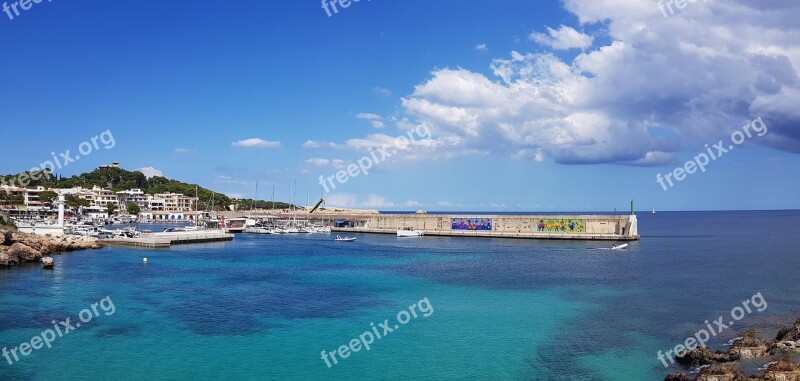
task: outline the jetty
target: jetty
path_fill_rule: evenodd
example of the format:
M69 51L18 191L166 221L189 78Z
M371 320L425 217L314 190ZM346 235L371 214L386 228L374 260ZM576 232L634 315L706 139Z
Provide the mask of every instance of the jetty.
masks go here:
M232 241L234 235L218 230L201 230L197 231L175 232L151 233L141 233L139 237L133 238L122 237L118 238L102 239L98 241L104 245L115 246L123 246L145 248L170 248L172 245Z
M484 215L450 214L381 214L350 219L346 224L337 224L331 231L385 234L396 234L398 230L411 229L432 236L514 238L565 240L588 240L635 241L639 239L638 228L638 221L635 215Z

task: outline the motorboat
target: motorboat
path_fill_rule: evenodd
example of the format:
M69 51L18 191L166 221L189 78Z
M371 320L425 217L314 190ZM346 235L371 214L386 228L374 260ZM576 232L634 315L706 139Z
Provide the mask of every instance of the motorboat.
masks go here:
M627 248L630 245L627 243L623 243L625 244L616 245L611 247L610 249L613 250L619 250Z
M405 228L405 229L397 231L397 236L400 237L415 237L424 236L423 231L415 230L414 230L410 228Z
M352 237L344 236L344 237L337 235L335 239L335 241L346 242L351 242L356 241L356 237Z

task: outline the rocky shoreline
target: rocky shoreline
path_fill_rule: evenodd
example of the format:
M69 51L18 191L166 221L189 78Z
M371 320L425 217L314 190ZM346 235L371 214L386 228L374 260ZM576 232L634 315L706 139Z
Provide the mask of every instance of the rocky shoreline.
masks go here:
M800 363L791 361L791 356L800 355L800 318L792 326L781 329L773 340L757 338L754 330L747 331L742 337L735 340L727 351L713 351L705 347L699 347L676 357L676 361L686 368L700 367L696 376L688 376L682 372L669 374L665 377L664 381L752 381L761 380L784 381L800 381ZM762 374L758 375L747 375L740 368L740 362L744 360L762 359L769 357L778 358L767 364Z
M13 231L4 227L0 227L0 268L4 268L11 267L31 262L39 262L43 257L51 255L57 255L63 252L91 249L98 249L104 246L95 238L91 237L73 236L40 236Z

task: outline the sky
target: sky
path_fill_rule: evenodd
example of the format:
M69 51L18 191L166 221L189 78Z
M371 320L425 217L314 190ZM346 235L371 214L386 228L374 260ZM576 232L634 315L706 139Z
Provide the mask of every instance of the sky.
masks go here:
M199 184L235 197L290 199L289 186L296 180L297 204L325 197L329 206L392 210L533 212L627 210L632 198L640 210L800 209L800 23L800 4L795 1L697 1L682 8L654 0L475 1L453 0L361 0L345 8L330 0L327 11L318 0L266 1L52 1L15 8L0 13L0 132L3 149L0 173L18 173L70 152L55 172L69 177L117 160L125 168Z

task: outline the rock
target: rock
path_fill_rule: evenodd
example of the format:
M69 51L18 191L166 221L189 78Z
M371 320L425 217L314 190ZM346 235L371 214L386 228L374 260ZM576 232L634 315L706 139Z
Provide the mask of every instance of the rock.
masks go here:
M15 253L16 253L20 261L31 262L35 261L39 261L42 257L42 253L22 243L17 242L10 246L10 250Z
M717 364L705 368L700 371L695 379L697 381L750 381L751 379L739 369L734 367Z
M43 257L41 260L44 267L53 267L54 265L54 259L51 257Z
M794 326L781 329L776 336L775 341L800 341L800 318L794 324Z
M781 329L776 336L775 342L769 349L769 353L774 354L800 352L800 319L798 319L793 326Z
M795 381L800 381L800 365L792 363L788 357L789 356L784 356L783 358L776 362L769 365L761 378L763 380L772 380Z
M741 359L752 359L766 356L768 354L770 346L770 342L766 340L760 339L756 336L755 330L751 329L745 333L744 337L734 342L731 347L729 353L737 355Z
M90 249L98 249L104 246L95 238L91 237L69 236L40 236L17 232L12 232L6 229L0 229L0 241L2 241L2 245L0 245L0 267L8 267L17 265L27 262L33 262L41 260L42 256L51 255L56 255L66 251Z
M678 373L672 373L667 375L664 379L664 381L691 381L691 378L687 377L684 373L680 372Z
M677 356L676 361L680 364L687 367L695 367L719 363L738 361L741 357L737 354L718 351L712 351L705 347L699 347L684 353L683 356Z
M19 258L16 254L11 251L9 246L0 246L0 267L10 267L15 266L19 264Z
M13 235L12 235L11 231L4 229L0 229L0 245L7 246L9 246L13 243L12 240Z

